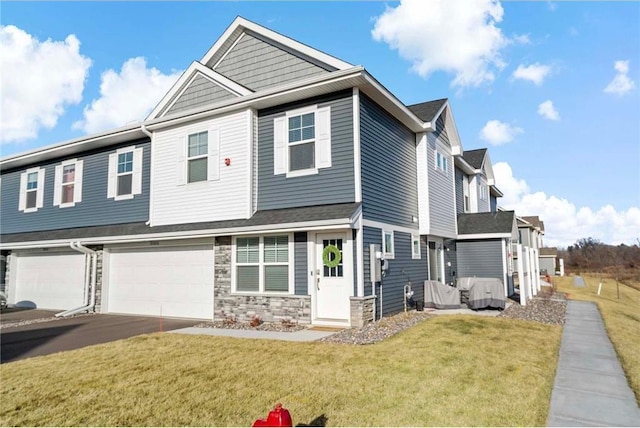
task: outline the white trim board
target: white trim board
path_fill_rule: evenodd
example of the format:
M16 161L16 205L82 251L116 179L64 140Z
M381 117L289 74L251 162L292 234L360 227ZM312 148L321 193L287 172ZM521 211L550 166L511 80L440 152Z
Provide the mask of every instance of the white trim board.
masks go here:
M413 234L419 233L419 230L417 222L415 228L410 228L402 226L394 225L387 223L363 219L362 223L364 227L371 227L389 231L396 231L404 233Z
M511 237L511 233L491 233L489 234L474 234L458 235L457 239L459 240L488 239L509 238Z

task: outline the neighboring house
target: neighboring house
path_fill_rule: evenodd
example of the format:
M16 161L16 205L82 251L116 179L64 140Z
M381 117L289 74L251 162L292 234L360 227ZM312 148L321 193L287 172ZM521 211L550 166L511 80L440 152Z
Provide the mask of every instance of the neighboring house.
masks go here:
M540 274L554 276L558 267L557 258L558 252L556 247L544 247L539 249L539 258Z
M500 279L505 287L505 294L508 296L513 294L514 285L513 272L513 244L517 242L518 232L515 213L511 211L498 211L496 212L472 213L462 213L458 215L457 264L457 277L483 277Z
M521 217L518 217L518 223L519 239L522 245L531 248L538 249L543 247L543 242L542 237L544 234L544 223L540 220L538 216L525 216Z
M144 122L77 139L2 159L1 250L8 263L6 276L10 304L53 309L94 308L98 312L221 320L231 316L244 321L256 315L267 321L286 319L322 325L359 325L377 316L403 310L403 287L411 280L417 300L422 298L422 282L429 277L429 258L437 258L437 277L442 278L443 262L433 254L445 239L457 238L452 156L460 154L458 136L446 101L427 120L408 108L360 66L355 66L238 17L200 61L194 61ZM370 273L370 247L373 243L389 264L381 283L373 285ZM444 199L428 200L432 188L441 185Z

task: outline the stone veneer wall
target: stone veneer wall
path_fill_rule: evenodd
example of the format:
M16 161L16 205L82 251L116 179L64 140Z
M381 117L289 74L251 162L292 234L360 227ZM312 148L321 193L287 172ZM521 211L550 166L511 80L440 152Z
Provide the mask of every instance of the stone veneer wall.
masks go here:
M96 275L96 291L94 312L99 313L101 310L101 303L103 279L103 247L97 248L92 248L97 251L96 266L97 264ZM91 285L88 290L91 294Z
M350 297L350 321L351 327L362 327L366 324L373 321L374 312L375 296L368 296L366 297Z
M214 310L214 319L219 322L229 318L234 318L239 322L250 321L255 315L265 322L279 322L283 320L289 320L296 321L301 324L309 324L311 320L311 296L251 295L231 294L231 236L215 237Z

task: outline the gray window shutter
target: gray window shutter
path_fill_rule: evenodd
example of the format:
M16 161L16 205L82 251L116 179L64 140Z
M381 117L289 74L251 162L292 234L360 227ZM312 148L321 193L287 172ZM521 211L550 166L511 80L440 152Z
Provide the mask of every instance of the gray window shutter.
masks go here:
M330 107L325 107L317 110L316 117L316 160L317 158L316 166L318 169L331 167L331 114Z
M81 202L82 198L83 171L83 162L84 161L80 160L76 162L75 167L74 193L74 203L78 203Z
M113 153L109 155L108 168L108 185L107 198L115 198L116 194L117 182L117 165L118 153Z
M143 152L143 148L138 148L134 150L133 157L133 163L132 186L132 195L142 194L142 184Z
M211 128L208 132L208 154L207 177L207 181L219 180L220 176L220 128Z
M26 195L27 177L27 173L25 172L20 174L20 183L19 204L19 211L24 211L26 208Z
M176 146L176 181L178 186L182 186L186 184L186 136L183 136L178 139Z
M281 117L274 119L274 175L283 174L287 173L287 147L286 124L286 117Z
M62 188L62 172L63 168L62 165L57 165L55 168L54 184L54 188L53 205L58 207L61 203Z
M38 186L36 200L36 208L42 208L44 204L44 190L45 174L45 170L46 169L42 168L38 171Z

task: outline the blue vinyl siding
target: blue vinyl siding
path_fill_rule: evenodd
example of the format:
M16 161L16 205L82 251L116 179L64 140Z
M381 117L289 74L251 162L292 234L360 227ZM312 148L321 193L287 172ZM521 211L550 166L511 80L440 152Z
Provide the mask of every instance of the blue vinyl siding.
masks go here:
M436 149L438 146L438 141L450 150L450 143L447 134L443 117L441 114L436 123L436 131L427 135L428 146L427 151L429 182L430 233L433 235L452 238L456 237L456 209L454 205L456 200L453 176L455 167L454 166L453 157L445 153L441 154L447 155L448 169L446 173L435 168Z
M353 202L355 201L353 136L353 104L350 90L339 93L308 100L304 102L280 106L275 109L259 111L258 132L258 210L265 210ZM286 111L317 104L318 108L331 106L331 153L332 167L319 169L318 174L287 178L284 174L274 175L274 119L284 115Z
M455 186L456 214L464 213L464 186L463 181L464 173L459 169L455 167Z
M427 278L427 248L425 240L421 236L421 259L412 259L411 248L411 234L394 231L394 244L395 258L388 261L389 268L386 274L382 279L382 300L383 316L394 314L403 310L404 286L411 279L414 300L424 300L424 282ZM382 245L382 232L380 228L364 227L364 264L365 296L371 295L371 281L369 261L369 244ZM376 302L377 308L376 312L378 317L380 313L380 298L379 293Z
M294 235L294 259L295 257L294 266L295 288L294 293L297 295L308 295L308 276L307 237L307 232L296 232Z
M401 226L416 227L411 218L418 215L418 202L415 134L383 110L366 96L360 95L361 161L363 218Z
M218 102L235 97L237 96L201 75L199 75L192 80L189 85L173 104L170 109L162 111L160 116L176 113Z
M147 221L149 216L150 150L150 141L139 140L101 150L62 158L42 164L35 164L28 167L10 171L2 174L2 195L0 228L3 234L52 230L60 229ZM130 146L143 147L142 193L131 199L116 201L107 198L108 174L108 156L119 148ZM55 166L68 159L83 160L82 200L73 207L61 208L53 205L55 170ZM44 199L44 206L36 212L26 213L18 211L20 188L20 175L27 169L33 167L45 168Z
M495 196L491 195L490 198L490 208L491 212L497 212L497 199Z
M457 253L458 277L479 277L496 278L503 281L502 242L501 238L491 240L481 240L457 241Z

